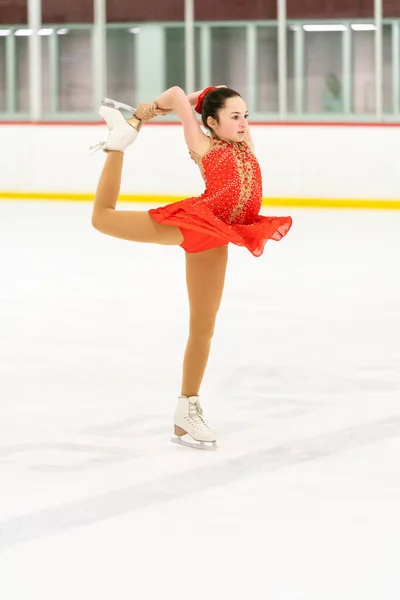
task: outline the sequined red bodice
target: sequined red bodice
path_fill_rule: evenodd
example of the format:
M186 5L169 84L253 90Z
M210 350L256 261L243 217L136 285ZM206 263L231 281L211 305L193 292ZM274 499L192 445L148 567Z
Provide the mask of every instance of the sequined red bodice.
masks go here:
M230 143L217 139L212 139L210 149L202 158L191 151L190 154L198 165L206 185L206 191L197 199L196 203L206 202L209 209L224 222L228 224L245 224L253 222L260 210L262 202L262 179L260 167L256 158L246 142Z

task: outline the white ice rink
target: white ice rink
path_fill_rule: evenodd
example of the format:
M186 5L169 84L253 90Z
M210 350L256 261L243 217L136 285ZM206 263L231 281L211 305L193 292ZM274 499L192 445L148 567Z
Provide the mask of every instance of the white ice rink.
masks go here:
M268 242L263 258L255 258L246 250L231 246L226 288L201 396L206 418L218 434L218 452L202 452L171 445L172 415L180 388L181 366L186 341L188 316L184 272L184 252L179 248L137 245L103 236L91 228L89 203L0 202L0 600L156 600L173 598L197 600L399 600L400 588L400 212L268 209L265 214L293 215L293 228L282 242Z

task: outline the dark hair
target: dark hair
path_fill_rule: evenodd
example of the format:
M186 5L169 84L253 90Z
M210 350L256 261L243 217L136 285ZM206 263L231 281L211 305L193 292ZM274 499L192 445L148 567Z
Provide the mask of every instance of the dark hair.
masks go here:
M208 117L211 117L218 122L218 120L220 110L224 108L227 100L234 97L242 97L239 93L232 89L221 87L223 88L218 88L207 93L204 99L202 107L202 121L205 128L211 130L207 122Z

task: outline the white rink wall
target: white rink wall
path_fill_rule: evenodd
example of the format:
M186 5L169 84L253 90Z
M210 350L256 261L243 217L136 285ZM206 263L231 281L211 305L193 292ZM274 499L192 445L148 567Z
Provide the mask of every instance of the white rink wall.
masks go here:
M398 200L400 196L400 171L399 167L400 127L393 126L265 125L253 125L252 129L258 158L262 167L264 198L272 200L305 199L334 200L344 199L361 200ZM0 129L1 137L0 156L1 162L0 195L15 194L90 194L94 191L105 156L102 152L89 156L88 146L106 137L106 128L102 125L43 125L1 124ZM200 194L204 188L198 169L188 155L180 125L152 125L144 126L136 144L127 151L121 193L131 195L146 195L182 197Z

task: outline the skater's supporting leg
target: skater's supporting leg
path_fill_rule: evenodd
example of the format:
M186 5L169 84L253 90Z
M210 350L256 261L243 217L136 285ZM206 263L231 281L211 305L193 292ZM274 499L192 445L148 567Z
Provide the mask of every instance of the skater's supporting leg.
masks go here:
M216 318L221 302L224 285L228 254L228 247L224 246L204 252L191 254L186 252L186 275L190 309L190 324L189 335L183 363L182 395L189 397L198 395L208 360L212 336L213 336Z

